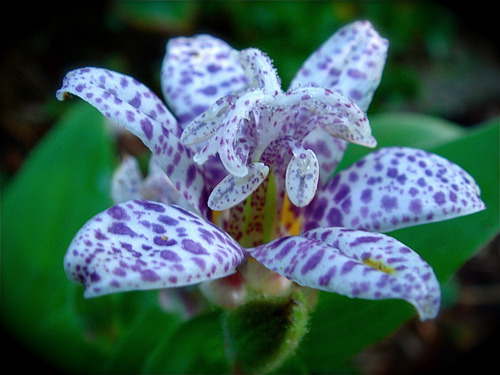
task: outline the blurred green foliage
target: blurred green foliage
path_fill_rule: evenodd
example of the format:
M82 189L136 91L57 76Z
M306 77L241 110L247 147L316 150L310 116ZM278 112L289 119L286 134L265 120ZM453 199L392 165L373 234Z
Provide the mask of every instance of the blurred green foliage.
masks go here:
M71 238L85 221L110 205L109 178L117 160L114 142L105 130L103 117L85 103L65 104L56 107L62 114L55 127L30 155L23 168L2 194L2 325L32 351L66 372L99 373L221 373L229 371L222 328L223 312L215 309L186 322L160 311L155 292L133 292L84 300L81 288L71 284L64 275L62 259ZM440 281L444 287L459 267L499 231L499 158L498 117L469 130L449 120L462 114L457 106L463 98L448 102L433 101L428 88L440 87L427 77L428 72L447 66L445 81L466 80L464 95L468 104L484 101L489 89L474 90L465 71L474 78L478 61L468 58L457 60L458 21L452 14L433 2L381 2L377 1L335 2L269 2L257 1L161 2L112 1L106 18L110 28L118 30L128 27L166 36L206 32L220 36L236 48L259 47L272 58L286 87L304 60L339 27L356 19L369 19L383 36L391 40L389 57L383 80L370 109L370 122L380 146L402 145L423 148L448 158L465 168L481 186L488 210L475 215L440 223L405 229L392 233L395 237L414 249L433 266ZM290 373L349 372L348 361L351 356L387 335L415 314L411 306L401 301L376 302L352 299L333 294L320 293L318 306L311 316L307 334L293 357L277 371ZM370 151L351 144L340 168L345 167ZM142 64L158 65L149 67L159 72L159 61L140 60ZM426 116L400 112L408 110L427 110ZM125 63L111 55L108 61L113 66Z

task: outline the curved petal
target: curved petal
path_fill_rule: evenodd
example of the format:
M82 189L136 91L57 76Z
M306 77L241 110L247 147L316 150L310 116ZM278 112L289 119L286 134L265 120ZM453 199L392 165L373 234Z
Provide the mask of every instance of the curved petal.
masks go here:
M381 149L370 154L334 177L316 197L314 202L305 210L305 230L321 226L342 226L350 228L386 232L409 226L445 220L477 212L486 208L480 198L480 190L473 178L460 167L441 157L421 150L409 148L390 147Z
M300 87L276 98L274 106L284 109L280 112L274 112L273 120L279 124L290 133L296 137L302 139L312 130L317 127L321 127L333 136L344 139L350 142L370 147L376 147L376 141L372 135L370 125L366 115L354 102L341 94L327 89L316 87Z
M150 143L153 138L153 124L159 130L163 127L170 133L177 134L180 130L176 120L163 103L151 90L132 77L106 69L93 67L86 67L73 70L67 73L63 80L63 85L55 94L60 101L66 99L68 93L78 96L95 107L107 117L129 130L137 136L146 144Z
M68 72L63 81L63 85L56 95L61 100L65 99L68 93L78 96L95 107L103 114L124 127L140 138L143 142L153 153L162 168L184 197L204 215L207 211L205 200L207 194L202 175L193 161L190 152L180 143L179 138L181 130L175 119L153 92L131 77L115 72L99 68L83 68Z
M248 174L243 177L237 177L230 174L215 187L210 196L208 201L208 205L212 210L221 211L233 207L247 198L251 193L255 191L258 187L266 178L269 172L269 167L268 167L262 163L256 162L248 165Z
M272 95L276 95L281 92L281 82L274 67L270 58L263 52L255 48L249 48L239 52L238 59L241 65L244 69L247 76L250 79L249 86L258 88L267 94Z
M440 303L440 287L432 269L420 256L400 242L386 235L342 228L318 228L294 237L285 237L249 250L249 254L270 269L296 282L300 285L337 293L347 296L373 300L392 298L404 299L414 305L422 320L433 318L437 315Z
M243 177L249 172L246 166L250 148L257 147L252 140L251 132L255 132L255 123L252 121L251 116L257 105L264 105L273 99L272 97L263 93L260 89L256 89L243 95L233 102L227 111L223 110L212 116L209 113L200 115L201 122L198 124L198 118L188 125L185 131L189 131L185 136L183 133L183 139L187 138L195 142L206 137L204 129L208 129L207 134L212 137L208 141L207 145L196 154L194 159L197 163L202 164L211 156L219 154L221 161L228 172L238 177ZM214 133L213 129L217 129Z
M233 53L234 49L225 42L212 36L203 34L192 37L182 37L171 39L167 44L165 57L162 64L161 75L162 90L165 99L183 126L210 107L216 100L226 95L235 93L247 87L247 78L242 67Z
M211 223L181 208L143 200L134 200L117 205L97 215L87 222L74 237L64 258L64 266L68 278L85 286L84 297L94 297L110 293L183 286L223 277L234 273L236 268L246 257L245 251L229 236Z
M113 174L111 184L111 196L115 204L121 203L133 199L141 199L141 189L143 181L143 177L137 160L134 156L127 155Z
M190 211L195 212L192 206L182 196L168 177L160 167L155 157L151 155L148 165L148 174L142 183L140 199L144 199L162 203L165 204L171 204L180 206Z
M294 89L301 86L319 86L341 92L355 102L362 110L366 112L370 104L373 94L380 82L387 55L388 41L380 36L368 21L357 21L343 27L334 34L316 51L308 58L292 81L289 89Z
M182 143L186 145L193 145L205 141L215 134L221 125L224 118L232 105L236 99L232 94L219 99L211 105L211 107L199 115L186 125L180 138Z

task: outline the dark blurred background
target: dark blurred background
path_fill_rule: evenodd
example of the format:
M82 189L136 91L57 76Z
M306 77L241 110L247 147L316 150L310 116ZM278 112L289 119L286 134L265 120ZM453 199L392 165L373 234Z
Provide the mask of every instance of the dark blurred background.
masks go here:
M2 49L0 61L0 182L2 187L9 182L23 164L25 158L52 126L65 108L54 96L66 71L83 66L101 66L134 76L161 96L159 74L166 41L172 36L208 33L221 37L236 48L259 47L274 59L285 88L303 61L330 35L341 26L356 19L368 19L391 44L384 77L369 112L402 111L423 113L447 119L465 127L472 127L499 114L499 85L498 12L490 2L459 3L455 2L378 1L338 2L314 1L280 1L274 2L248 1L161 2L103 1L99 2L66 2L55 5L42 2L34 4L21 2L9 4L9 9L2 11ZM361 371L370 374L411 373L429 373L447 370L476 369L480 363L496 366L496 357L489 352L499 350L500 284L500 258L498 239L482 250L461 269L455 278L456 302L432 322L411 321L381 343L359 354L355 360ZM18 352L23 347L9 339L9 345ZM20 362L17 366L29 366L34 362Z

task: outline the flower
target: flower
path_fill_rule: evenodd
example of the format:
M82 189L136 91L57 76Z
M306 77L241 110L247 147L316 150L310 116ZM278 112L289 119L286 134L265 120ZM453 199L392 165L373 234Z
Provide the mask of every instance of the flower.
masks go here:
M290 286L282 280L291 280L300 285L365 299L400 298L414 304L422 320L436 317L440 303L440 287L432 269L417 253L398 241L381 233L408 226L448 219L484 210L478 186L463 169L443 158L417 149L392 147L375 151L329 180L349 141L372 147L375 143L365 114L382 74L388 42L379 35L368 21L351 23L335 33L302 66L287 92L282 92L279 80L269 58L257 49L236 51L219 39L206 35L170 40L162 68L162 91L176 118L156 95L131 77L99 68L83 68L68 73L57 95L61 100L71 93L89 102L105 115L137 135L153 153L151 174L144 182L130 159L125 160L113 179L113 195L117 204L89 220L75 236L63 261L68 278L86 286L84 296L91 297L122 291L180 287L217 280L232 282L235 273L240 269L247 284L260 284L253 265L262 264L268 276L278 278L278 294Z
M224 166L230 174L212 191L208 204L213 210L223 210L231 207L247 198L266 178L270 167L274 171L275 179L285 181L286 191L293 204L300 207L306 206L315 195L320 175L320 164L326 164L326 160L318 160L316 152L320 137L333 146L332 150L341 155L345 146L338 142L342 139L370 147L376 146L365 112L350 98L341 94L344 90L361 105L366 106L375 86L379 83L385 60L387 41L381 38L368 23L354 23L336 34L307 62L294 80L286 93L282 91L280 81L270 59L260 50L253 48L233 53L235 60L243 69L249 81L245 88L218 99L212 106L187 125L181 137L183 144L190 145L203 142L204 146L193 158L202 165L211 156L218 154ZM346 49L337 49L340 44L348 42ZM332 162L325 166L331 175ZM311 71L316 72L318 76L311 80ZM349 86L362 87L363 91L349 88Z

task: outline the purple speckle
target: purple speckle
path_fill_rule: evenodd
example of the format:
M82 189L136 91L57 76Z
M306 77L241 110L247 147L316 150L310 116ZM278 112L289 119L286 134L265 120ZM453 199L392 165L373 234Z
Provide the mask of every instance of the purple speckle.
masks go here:
M192 257L191 259L201 270L205 270L206 266L206 263L204 259L197 257Z
M152 229L154 233L160 234L165 233L165 229L163 225L157 224L152 224Z
M318 281L318 284L321 286L327 286L330 282L331 278L335 276L336 270L336 266L332 266L325 275L320 277Z
M355 79L364 79L366 78L366 74L361 71L357 69L348 69L347 71L347 75L352 78Z
M420 199L415 199L411 201L410 200L409 209L409 210L415 214L420 214L422 211L422 203Z
M398 201L397 197L391 197L387 195L384 195L382 198L381 202L381 206L386 212L390 212L391 210L399 208L398 207Z
M333 227L338 226L343 226L343 215L341 211L334 207L329 210L326 219L329 225Z
M162 250L160 253L160 257L165 260L172 262L179 262L182 260L180 256L175 252L170 250Z
M144 133L144 134L150 142L153 136L153 126L150 120L146 118L140 121L141 128Z
M118 205L110 208L106 211L109 216L116 220L130 220L130 216L126 213L125 209Z
M164 215L160 215L159 217L158 215L158 220L163 223L169 226L175 226L179 224L179 221L169 216Z
M94 237L98 240L108 240L108 237L102 233L101 229L99 228L98 228L94 230Z
M154 271L150 269L147 269L139 271L141 276L141 280L148 282L153 282L158 281L161 279L159 275Z
M349 97L354 101L362 100L363 96L362 92L356 89L351 89L349 92Z
M117 267L113 270L113 274L117 276L124 277L126 276L126 272L123 268Z
M321 261L325 253L325 250L321 249L314 254L310 257L302 268L301 270L301 274L304 275L310 271L316 268Z
M211 85L201 89L197 90L207 96L214 96L217 92L217 87L212 85Z
M343 266L342 267L341 271L341 275L345 275L345 274L350 272L358 263L350 260L350 261L345 262Z
M369 189L364 189L361 194L361 201L366 204L370 203L372 200L372 189L367 188Z
M124 235L128 235L132 237L134 237L138 235L124 223L122 222L115 222L108 228L108 232L112 233L113 234Z
M190 239L183 239L182 242L183 249L193 254L200 255L208 255L207 251L201 244Z
M150 201L144 200L136 200L134 202L144 207L144 209L149 210L151 210L157 212L164 212L165 210L165 208L161 205Z
M213 73L217 72L222 69L221 66L217 65L212 63L207 66L207 71L211 73Z
M444 193L442 192L438 192L433 195L433 196L435 203L439 205L440 206L446 203L446 197Z
M361 236L363 237L359 237L354 241L349 244L349 246L356 246L362 244L371 243L375 243L383 239L381 238L383 237L375 236Z
M186 178L186 187L190 187L194 181L196 177L196 166L193 164L191 164L188 168Z
M334 201L337 203L338 203L348 195L350 191L350 187L346 184L341 184L337 193L334 197Z

